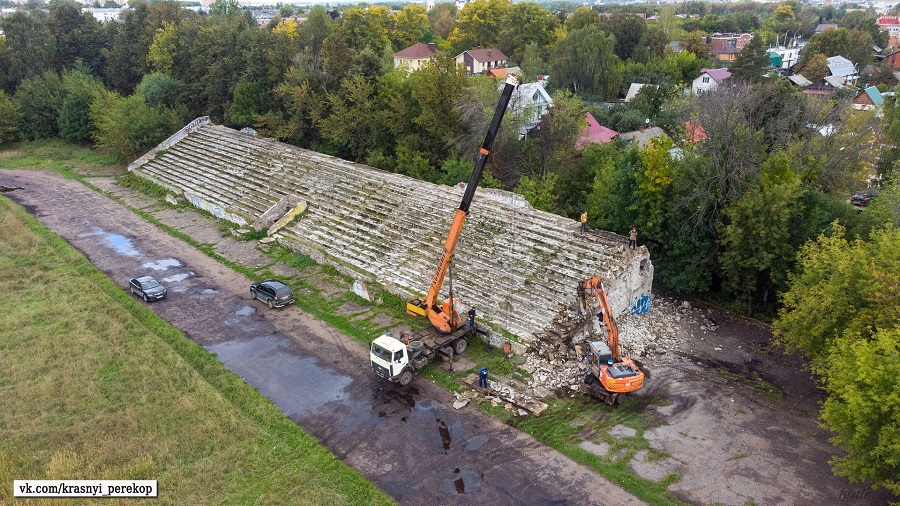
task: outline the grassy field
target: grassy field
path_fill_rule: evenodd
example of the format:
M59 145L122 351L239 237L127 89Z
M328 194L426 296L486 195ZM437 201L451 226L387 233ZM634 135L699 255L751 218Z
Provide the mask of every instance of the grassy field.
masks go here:
M680 478L672 474L659 483L638 477L629 470L628 462L639 450L649 450L649 458L662 458L643 437L644 430L662 422L652 415L645 403L658 401L651 398L642 403L633 403L631 398L617 410L578 393L575 397L550 401L548 409L541 417L515 417L503 408L484 403L477 408L531 435L540 441L589 467L651 505L660 506L683 505L665 486ZM366 301L355 295L350 288L353 279L337 272L333 267L317 264L308 257L276 246L267 251L273 263L282 262L298 269L299 276L279 276L294 288L298 307L324 321L349 336L366 344L389 327L406 326L417 329L428 324L424 319L411 317L405 313L405 301L374 284L367 286L374 301ZM61 171L69 177L79 178L91 188L89 177L102 174L110 167L101 164L90 166L91 155L82 148L72 148L62 143L45 142L41 143L21 143L13 154L0 152L0 166L25 168L29 160L44 158L43 167ZM474 342L466 353L466 358L477 365L475 369L447 372L438 364L431 364L422 371L422 379L434 381L452 391L463 391L462 378L485 365L495 374L522 381L530 375L506 360L500 350ZM267 266L254 269L222 257L209 245L199 243L179 230L162 223L152 214L141 209L131 208L133 212L171 234L185 241L231 268L252 278L277 277ZM146 181L119 171L119 183L160 201L166 191ZM577 446L584 440L604 441L611 446L610 454L601 458ZM605 432L617 423L636 429L635 437L617 439ZM353 306L356 310L346 312L347 305ZM225 227L223 234L229 233L229 227Z
M328 452L269 402L227 369L219 361L133 299L90 264L88 260L6 198L0 199L0 372L0 502L11 501L13 479L157 479L160 502L168 504L391 504L390 498Z

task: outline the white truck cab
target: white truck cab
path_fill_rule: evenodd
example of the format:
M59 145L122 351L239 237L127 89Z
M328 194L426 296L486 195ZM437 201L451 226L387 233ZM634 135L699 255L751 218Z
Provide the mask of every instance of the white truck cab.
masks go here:
M385 334L375 339L371 344L370 357L372 367L376 374L385 379L405 385L412 381L413 371L410 365L409 354L406 345L392 336Z

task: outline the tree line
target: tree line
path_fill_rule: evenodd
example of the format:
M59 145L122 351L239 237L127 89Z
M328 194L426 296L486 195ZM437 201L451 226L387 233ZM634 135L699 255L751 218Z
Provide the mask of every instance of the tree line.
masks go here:
M93 143L125 162L142 154L195 117L204 116L236 128L251 127L262 135L435 183L452 184L466 180L500 92L497 81L467 74L453 60L463 49L497 47L519 66L526 83L546 74L554 103L537 126L519 138L527 119L511 110L497 138L484 184L518 191L536 208L575 218L587 210L590 226L624 234L634 226L653 257L660 286L721 301L751 313L775 314L779 338L787 349L806 352L829 395L822 417L848 454L835 462L836 471L898 491L896 448L898 425L897 379L900 246L897 234L900 196L893 169L900 156L900 110L889 97L881 114L853 109L849 91L826 97L805 94L785 81L767 76L766 45L799 36L809 41L803 56L804 73L821 73L822 57L841 53L862 68L872 61L872 44L887 45L873 12L798 4L712 4L693 2L675 5L604 5L601 10L559 3L552 10L537 3L475 0L458 11L453 3L440 3L428 12L422 5L342 7L339 13L315 5L297 21L290 6L263 29L233 0L218 0L202 15L173 3L136 0L120 22L99 23L73 3L61 1L3 18L0 50L0 144L18 139L61 138L72 142ZM731 65L732 78L714 92L693 97L683 91L703 68L722 65L710 58L707 36L716 31L754 32L756 36ZM657 125L668 135L643 147L617 140L575 148L589 112L603 125L621 132ZM440 50L427 66L410 73L393 68L393 53L417 42L433 42ZM848 204L849 194L864 188L871 174L882 174L880 196L862 213ZM880 67L862 78L887 88L897 81ZM648 84L627 104L609 104L635 82ZM853 371L877 368L882 388L874 389ZM839 27L814 35L815 25L830 22ZM688 122L703 129L700 138L687 130ZM686 51L673 52L671 41L680 41ZM658 15L653 24L635 15Z

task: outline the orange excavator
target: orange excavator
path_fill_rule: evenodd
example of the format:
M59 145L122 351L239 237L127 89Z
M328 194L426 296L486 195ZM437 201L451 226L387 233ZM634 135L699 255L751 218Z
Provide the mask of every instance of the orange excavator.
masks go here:
M597 341L589 342L590 352L590 370L585 377L584 383L581 387L581 391L596 397L611 405L617 405L625 394L638 390L644 383L644 373L636 363L630 358L619 356L618 337L618 329L600 276L594 276L580 283L578 289L580 303L589 316L588 322L593 336L593 307L588 301L587 291L593 291L599 305L600 315L596 316L604 322L608 332L608 343Z
M427 316L436 330L442 334L450 334L459 329L462 322L453 302L452 277L448 298L438 304L439 291L452 262L455 248L457 244L473 198L495 138L513 92L519 84L519 77L510 73L507 78L483 144L480 151L460 205L457 209L426 296L423 301L420 297L414 297L407 301L407 313L414 315Z

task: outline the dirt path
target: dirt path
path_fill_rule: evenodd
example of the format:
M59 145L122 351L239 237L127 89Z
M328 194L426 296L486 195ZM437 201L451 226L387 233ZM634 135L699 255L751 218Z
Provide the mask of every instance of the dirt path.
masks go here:
M125 289L129 278L149 272L169 286L170 297L149 307L203 346L218 355L224 364L269 398L289 416L343 460L404 504L580 504L623 505L641 504L636 498L556 451L474 409L453 410L451 394L421 379L406 389L386 384L370 373L366 348L294 307L272 311L249 297L250 280L140 218L122 205L74 181L49 172L0 170L0 186L24 188L5 193L86 255L97 266ZM240 251L247 246L217 238L215 223L197 214L163 211L172 220L202 242L215 243L218 252L242 257L249 263L267 262L256 250ZM159 212L164 207L129 193L129 205ZM115 189L111 179L91 179L91 183L111 190Z

